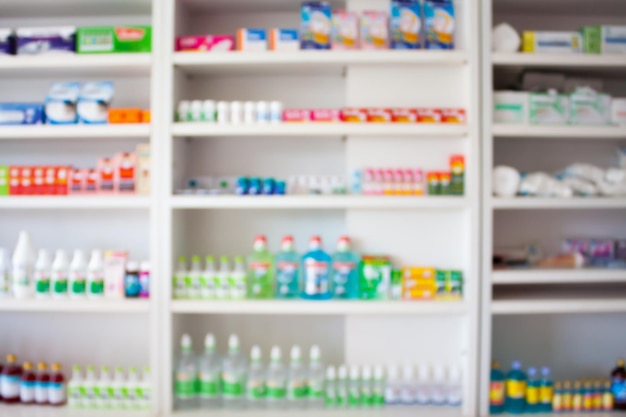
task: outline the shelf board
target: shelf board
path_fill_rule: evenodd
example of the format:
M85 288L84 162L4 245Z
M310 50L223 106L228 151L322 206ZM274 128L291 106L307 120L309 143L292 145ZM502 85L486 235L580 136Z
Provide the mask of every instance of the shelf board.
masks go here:
M466 197L437 196L431 197L423 196L419 197L403 196L321 196L297 195L293 196L172 196L170 206L175 209L462 209L467 207L468 201Z
M131 124L97 125L40 125L0 126L0 140L45 139L79 139L83 140L98 139L131 138L142 138L149 139L151 128L150 124Z
M517 138L521 139L528 138L536 138L577 139L626 139L626 126L546 126L503 124L494 124L492 127L492 133L495 138Z
M417 415L421 415L431 417L462 417L461 408L449 407L409 406L385 406L387 407L366 409L361 408L351 409L334 409L330 408L310 409L298 409L296 412L304 417L359 417L366 415L369 417L413 417ZM290 415L290 411L278 412L275 410L259 410L210 410L211 417L248 417L251 415L262 417L274 417L281 414ZM168 417L206 417L208 411L204 410L189 410L187 411L175 411L167 414ZM622 417L624 416L616 412L615 417ZM602 417L606 416L599 414Z
M426 315L465 314L466 306L464 302L428 301L336 301L330 300L326 301L290 300L244 300L240 301L232 300L217 301L211 300L172 300L170 306L171 312L182 314L268 314L329 315Z
M79 313L148 313L150 306L149 301L145 300L110 299L96 300L76 300L67 298L66 300L48 299L45 300L41 299L0 299L0 312L40 312Z
M469 130L467 125L448 124L364 123L292 123L239 125L193 122L174 123L171 128L172 135L179 137L246 137L250 136L271 137L282 136L324 137L361 136L394 136L417 137L448 137L455 138L467 136Z
M468 60L466 53L457 51L406 51L396 50L374 51L361 50L357 51L319 51L308 50L295 52L224 52L220 53L182 52L174 53L173 60L175 66L190 74L221 74L226 75L241 74L256 75L263 74L272 75L288 73L293 74L342 74L346 67L355 66L383 66L387 67L395 65L444 66L458 66L466 64Z
M496 66L511 66L565 68L571 67L578 68L609 68L622 69L626 68L626 55L621 54L605 55L581 54L526 53L492 53L492 63Z
M56 0L51 2L50 0L3 0L0 9L3 19L32 17L41 18L42 16L49 17L59 17L114 16L149 15L151 12L151 0L125 0L121 1L101 0Z
M599 283L626 282L626 270L620 269L610 269L586 268L582 269L519 269L493 270L491 280L492 284L549 284L561 283L565 284L572 283Z
M150 197L140 196L116 196L94 195L92 196L4 196L0 197L0 209L148 209L150 204Z
M588 198L583 197L561 198L516 197L512 198L502 198L492 197L490 206L494 209L622 209L626 208L626 198L612 198L608 197Z
M548 314L571 313L601 313L626 312L626 298L618 299L592 298L558 299L560 298L544 298L542 299L516 299L496 300L492 301L491 308L492 314L497 315L526 314Z
M86 55L72 54L21 56L0 56L0 76L6 78L76 76L108 76L127 77L150 76L152 58L150 53L125 53L123 54L100 54Z

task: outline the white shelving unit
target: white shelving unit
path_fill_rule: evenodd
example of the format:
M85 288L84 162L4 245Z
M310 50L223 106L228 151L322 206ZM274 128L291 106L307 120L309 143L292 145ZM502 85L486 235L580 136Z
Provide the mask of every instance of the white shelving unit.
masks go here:
M613 160L615 149L626 141L626 128L613 126L522 126L493 124L493 89L506 89L516 84L524 70L558 72L577 77L600 77L604 82L604 91L621 98L626 92L626 80L623 75L626 62L625 55L504 54L491 52L491 27L505 21L518 30L574 30L590 24L626 24L626 5L612 0L553 2L534 0L482 0L482 137L482 191L483 199L482 222L482 248L481 349L479 415L484 416L489 414L489 375L491 360L500 360L506 370L512 360L521 360L524 366L551 366L555 380L574 379L594 375L608 375L615 359L623 355L624 337L612 337L622 326L626 311L625 287L626 270L592 269L492 269L492 257L497 248L514 248L536 243L547 255L558 253L564 238L622 238L626 232L624 217L626 202L623 198L499 198L492 196L492 170L495 165L510 165L528 173L536 170L554 172L572 163L581 162L608 166Z

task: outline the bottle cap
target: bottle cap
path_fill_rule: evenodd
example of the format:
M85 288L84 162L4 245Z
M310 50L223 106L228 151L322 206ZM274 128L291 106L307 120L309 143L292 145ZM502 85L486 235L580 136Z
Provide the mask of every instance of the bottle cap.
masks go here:
M282 243L293 243L294 241L294 237L291 235L285 235L282 239Z
M210 264L214 263L214 257L210 255L208 255L207 257L206 255L205 261L207 265Z
M338 369L338 379L343 380L347 379L348 375L347 365L340 365Z
M151 368L148 366L147 366L143 368L143 371L144 377L149 376L151 372Z
M32 363L27 361L22 364L22 366L23 370L28 371L32 370Z
M541 371L542 376L546 377L550 375L551 372L549 367L543 367L542 366Z
M344 251L350 248L351 244L351 239L347 236L343 235L339 237L337 245L337 249L341 251Z
M186 256L181 255L180 257L179 255L178 262L182 264L186 264L187 260Z
M527 373L528 373L528 377L535 377L537 375L537 371L536 368L532 367L529 367Z
M328 380L332 380L336 379L336 372L334 367L333 366L329 366L326 370L326 379Z
M492 362L492 369L499 369L501 366L500 362L496 360L495 360L493 361Z
M562 385L560 381L556 381L554 385L555 389L561 389Z
M201 257L197 255L193 255L192 258L192 263L200 263L201 261Z
M257 345L254 345L251 350L251 352L250 356L252 361L255 362L260 362L262 358L261 352L261 348Z
M358 366L354 365L350 366L350 379L353 380L358 380L360 375Z
M229 260L228 256L221 256L220 259L220 263L223 268L225 266L228 267L229 261Z
M229 337L228 344L229 350L239 350L240 345L238 336L235 334L231 334Z
M319 235L315 235L311 237L309 243L312 244L316 244L321 246L322 242L322 240L320 236Z
M131 272L140 270L139 269L139 263L136 261L130 260L132 261L128 261L126 266L126 270Z
M521 369L521 365L522 366L520 361L513 361L512 364L511 368L517 370Z
M150 261L142 261L140 264L140 271L145 272L150 272Z
M44 362L39 362L37 365L37 369L42 372L46 370L47 368L47 364ZM80 369L81 368L77 369L80 370Z
M102 376L103 375L108 375L108 374L110 371L110 367L105 365L106 366L101 366L100 371Z
M281 351L280 347L275 345L271 349L270 355L273 362L277 362L281 361Z
M382 365L376 365L374 368L374 379L378 381L380 381L384 379L384 369Z
M17 359L15 355L13 354L8 354L6 357L7 362L10 363L14 363L16 360Z
M51 370L54 372L60 372L61 370L61 365L58 363L53 363L51 366Z
M368 365L364 365L362 368L362 379L365 380L371 380L372 378L372 370L370 366Z
M191 350L192 346L192 340L189 334L184 334L181 339L181 346L183 349L184 350Z
M321 358L321 353L320 349L317 345L313 345L310 349L310 361L315 362L319 361Z
M208 333L205 337L204 344L206 349L214 349L215 347L215 338L213 334L212 333Z
M625 365L625 360L621 358L617 360L617 366L620 367L624 367Z
M301 359L301 350L299 346L297 345L293 345L290 352L290 358L292 361L299 362Z

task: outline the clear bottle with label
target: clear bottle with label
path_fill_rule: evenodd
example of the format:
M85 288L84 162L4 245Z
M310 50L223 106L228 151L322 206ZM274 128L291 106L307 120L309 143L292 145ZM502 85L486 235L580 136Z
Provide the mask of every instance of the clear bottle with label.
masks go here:
M32 363L27 361L23 363L22 368L22 373L20 383L20 402L23 404L35 404L35 394L36 376L33 370Z
M291 347L290 356L290 361L288 373L287 395L288 405L290 409L300 409L306 407L306 389L307 385L306 370L302 362L301 351L300 347L296 345Z
M97 397L96 401L97 403L97 408L102 409L108 409L112 408L112 403L114 395L113 383L109 366L102 366L100 369L100 377L96 383L97 385L96 393Z
M430 371L430 367L425 363L418 366L418 379L416 389L416 403L419 405L427 405L431 404L432 396L431 378Z
M402 369L402 383L400 393L400 403L404 405L411 405L415 404L416 400L415 385L415 370L413 365L409 364L405 364Z
M390 365L387 369L387 380L385 386L385 405L395 405L400 403L401 387L401 383L399 379L399 369L398 365Z
M128 395L127 382L125 378L123 368L118 366L114 368L113 391L113 395L112 408L117 409L126 409L128 402Z
M268 408L273 409L282 409L286 408L287 382L287 371L282 362L282 357L280 348L277 346L273 346L271 350L270 357L271 360L268 368L266 384L266 395Z
M223 362L222 375L222 386L224 407L228 409L240 409L245 407L245 392L246 370L246 362L244 357L240 351L239 337L233 333L229 338L228 343L228 352Z
M183 410L193 409L197 407L197 402L195 386L196 370L196 366L192 350L192 343L191 338L188 334L184 334L181 339L181 350L175 372L175 391L174 396L176 409Z
M18 242L14 251L12 259L12 293L15 298L29 298L33 296L34 291L33 272L34 270L35 256L30 236L27 232L21 231L18 238Z
M303 290L302 297L308 299L315 299L322 300L331 298L330 284L331 258L329 254L322 250L322 239L318 236L313 236L309 242L309 251L302 257Z
M248 257L248 283L249 289L248 294L250 298L265 299L274 297L274 256L268 249L266 236L259 235L255 238L253 246L253 251Z
M64 250L60 249L56 251L54 260L52 264L51 278L52 288L52 294L53 298L66 298L68 294L68 278L69 262L67 254Z
M84 394L82 398L82 407L87 408L97 408L98 404L99 391L98 380L97 381L96 371L94 366L90 365L86 367L86 372L85 379L83 383L84 390Z
M140 293L141 288L139 276L139 263L136 261L128 261L126 267L125 280L124 278L125 296L127 298L138 298Z
M150 297L151 279L151 267L149 261L142 261L140 264L139 278L140 286L140 290L139 297L145 299Z
M178 259L177 269L174 275L173 284L174 299L182 299L187 298L187 290L186 279L188 271L187 270L187 258L184 256L180 256Z
M87 268L87 274L86 278L87 282L87 294L88 298L96 299L100 299L104 297L104 266L103 255L101 250L96 249L92 251Z
M324 370L324 366L321 360L321 353L320 349L317 345L313 345L310 350L309 355L309 363L308 376L306 389L308 400L309 408L322 408L324 404L324 381L325 377Z
M232 272L229 277L230 297L232 299L242 299L246 298L247 290L247 274L245 268L245 263L243 257L237 255L234 259L234 267Z
M215 266L215 261L212 255L205 258L205 268L202 274L201 279L201 298L206 299L211 299L216 297L216 290L217 276Z
M51 259L48 251L44 249L40 249L38 253L37 260L34 267L35 293L36 298L44 299L50 297L50 289Z
M50 376L47 371L47 363L41 362L37 364L37 371L35 386L35 402L40 405L48 404L48 386L50 382Z
M81 374L81 367L75 364L72 368L72 375L70 380L68 384L68 404L70 408L79 408L83 407L84 403L85 388L83 382ZM46 388L45 397L47 403L47 387L49 380L49 376L48 379L45 383Z
M221 406L220 391L220 371L221 373L220 359L216 351L215 336L210 333L205 336L204 345L204 352L198 360L198 390L200 407L204 409L214 409Z
M281 250L276 256L276 298L295 298L299 296L300 292L300 257L295 249L294 236L288 235L283 237L281 244Z
M340 408L344 408L348 406L349 398L349 388L348 369L346 365L341 365L338 369L337 374L336 397L336 406Z
M374 377L372 385L372 400L371 402L374 407L382 407L385 403L385 380L384 369L382 365L376 365L374 368Z
M72 261L69 267L69 293L71 298L81 299L86 296L86 276L87 262L84 250L76 249L73 256Z
M136 410L140 408L139 398L140 400L140 384L138 372L137 368L131 366L128 370L128 375L127 380L125 386L125 409Z
M463 398L462 377L461 367L457 365L454 365L449 368L448 377L447 392L446 403L450 406L457 407L462 405Z
M324 400L326 407L334 407L338 404L336 402L337 394L337 377L335 369L333 366L330 366L326 369L325 378Z
M188 298L196 299L201 297L201 279L202 275L201 258L200 256L192 256L191 263L191 267L188 273L186 281L187 293Z
M359 296L358 279L358 269L360 261L360 257L356 253L351 250L351 242L348 236L341 236L338 241L337 246L337 252L333 255L332 262L332 288L333 298L344 299L355 299Z
M61 369L61 365L57 363L53 363L51 367L49 390L48 396L49 404L53 406L62 406L66 404L67 399L65 378L63 374Z
M220 256L220 268L217 275L217 282L216 295L218 299L226 299L230 297L230 272L229 258L226 256Z
M361 388L361 406L368 407L373 405L373 399L372 390L373 380L372 369L369 365L365 365L362 367L361 382L360 384Z
M6 363L3 368L0 377L0 396L5 403L16 403L20 401L20 383L22 371L21 367L17 364L17 360L16 356L12 354L8 354L6 358Z
M10 272L10 267L9 263L7 250L3 248L0 248L0 298L10 297L11 293L11 284L9 270Z
M256 345L252 347L250 355L250 366L246 386L246 396L248 408L255 409L264 408L266 395L266 386L265 381L266 375L262 360L261 350L259 346Z
M358 366L352 365L349 369L348 394L348 406L352 408L361 406L361 388L360 371Z

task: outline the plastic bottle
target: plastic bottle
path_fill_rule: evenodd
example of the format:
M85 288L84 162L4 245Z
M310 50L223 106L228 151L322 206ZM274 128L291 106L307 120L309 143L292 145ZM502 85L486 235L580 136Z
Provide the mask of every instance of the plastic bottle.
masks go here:
M85 254L82 250L76 249L69 267L69 293L70 297L79 299L86 297L86 276L87 262Z
M462 374L460 366L456 365L449 368L448 378L447 397L446 402L449 406L453 406L457 407L462 405L463 398L462 379Z
M583 389L583 411L588 412L593 411L594 407L594 402L593 383L590 379L584 382Z
M35 294L35 298L50 298L50 283L51 265L51 261L48 250L40 249L38 253L37 260L34 266Z
M187 298L187 288L186 284L187 270L187 260L185 256L180 256L178 259L178 263L176 272L175 272L173 289L174 293L174 298L178 299L182 299Z
M262 361L262 356L260 347L256 345L252 347L250 355L250 365L246 387L246 397L248 405L248 408L255 409L262 408L265 402L266 391L265 382L266 374L265 376L265 371Z
M6 363L3 368L0 380L0 394L4 403L16 403L20 401L20 383L22 371L21 367L16 363L17 359L15 355L9 353L6 358Z
M240 345L237 335L231 334L228 341L228 353L224 360L222 372L222 382L224 407L228 409L239 409L245 407L245 395L246 365L244 357L240 352Z
M35 402L40 405L47 404L48 402L48 387L50 380L50 376L47 372L47 366L45 362L41 362L37 364L37 369L38 371L36 377L34 393L35 397Z
M358 366L352 365L349 370L348 395L348 407L357 407L361 405L361 401L360 372Z
M110 369L108 366L102 366L100 369L100 377L96 384L96 393L97 397L96 401L98 409L108 409L112 408L112 404L114 396L114 392L113 383L111 376Z
M521 368L521 362L517 361L513 361L511 370L506 374L506 395L505 406L506 412L513 414L520 414L524 413L526 401L525 400L527 376Z
M551 409L554 413L558 413L563 412L563 388L561 382L556 382L554 385L554 391L552 400Z
M602 398L602 407L603 411L612 411L614 408L614 398L611 389L611 382L612 381L608 380L604 383L604 388Z
M230 295L230 273L229 258L226 256L220 256L220 268L218 274L217 282L216 295L218 299L227 299Z
M306 389L307 385L307 381L306 370L302 362L301 348L297 345L291 347L290 356L290 361L288 373L287 395L288 407L292 409L300 409L306 407L307 393Z
M90 365L86 367L86 372L85 379L83 383L84 393L81 404L85 408L93 408L97 407L98 401L99 392L98 381L97 382L95 367Z
M342 408L347 407L349 400L348 372L348 369L346 365L341 365L338 369L337 375L336 398L335 402L338 407Z
M369 407L373 405L372 387L373 381L372 368L368 365L364 365L362 368L360 387L361 392L360 397L361 405L365 407Z
M32 297L34 292L33 274L35 261L30 236L26 231L21 231L18 238L18 242L14 251L12 261L12 292L14 297L20 299Z
M33 370L32 363L27 361L23 363L22 368L22 373L20 383L20 402L23 404L31 404L35 403L35 392L36 378L35 374Z
M382 365L376 365L374 368L374 379L372 385L372 405L375 407L382 407L385 403L385 388L384 369Z
M128 261L126 267L125 280L124 278L125 296L127 298L138 298L141 290L141 286L139 278L139 263L136 261Z
M418 367L418 382L416 388L415 398L417 404L422 406L431 404L432 398L432 391L430 373L430 368L427 364L423 364Z
M70 408L82 408L84 405L84 395L86 394L81 375L81 367L75 364L72 368L72 375L70 380L68 384L68 404ZM46 390L45 397L47 403L47 387L49 380L49 376L45 382Z
M231 299L242 299L246 298L247 290L247 279L244 260L242 256L236 256L234 259L234 268L229 278L230 296Z
M61 371L61 365L57 363L52 363L51 370L48 396L49 404L53 406L61 406L65 404L67 399L66 392L66 387L64 375Z
M207 256L205 260L205 268L201 277L201 298L206 299L211 299L216 297L216 279L217 277L215 267L215 259L211 256Z
M123 368L118 366L114 368L114 376L112 385L113 387L113 391L112 408L117 409L126 409L128 402L128 393L127 384L126 380L124 376L124 372Z
M337 246L337 252L333 255L332 262L332 288L333 298L346 299L354 299L358 297L358 269L360 261L360 257L356 253L351 251L351 242L349 237L345 236L341 236L338 241Z
M615 367L611 373L611 391L613 395L614 401L614 410L626 410L626 372L625 363L624 359L618 359Z
M595 382L594 380L593 393L593 407L594 411L602 411L603 407L603 385L602 381L598 380L596 380Z
M490 414L502 414L505 410L505 376L500 367L500 363L497 361L493 361L490 373L489 409Z
M540 401L540 383L537 372L536 368L532 367L528 368L527 375L526 401L526 405L525 412L530 413L536 413L540 412L541 408Z
M287 372L282 362L281 351L278 346L273 346L271 350L271 360L268 369L266 385L267 393L266 391L268 407L272 409L282 409L286 408Z
M573 397L572 386L570 381L566 381L563 383L562 400L562 408L564 412L568 412L572 411L573 407Z
M192 343L191 338L188 334L184 334L181 339L181 351L175 374L175 407L179 410L184 410L196 408L197 403L196 399L195 384L196 368L192 350Z
M139 294L140 298L146 299L150 297L150 292L151 270L149 261L142 261L140 265L139 277L140 287L140 292Z
M294 298L299 296L300 292L300 258L295 249L294 236L288 235L283 237L281 244L281 250L276 256L276 298Z
M324 366L321 360L321 353L320 349L317 345L313 345L310 350L309 355L309 360L308 379L306 389L309 406L311 408L321 408L324 404Z
M192 256L191 263L191 267L188 273L187 280L186 278L187 296L189 298L196 299L201 297L201 277L202 275L201 260L200 256L194 255L196 256Z
M54 260L52 264L51 280L52 284L52 296L55 298L63 298L67 297L68 287L68 276L69 262L67 254L64 250L60 249L56 251Z
M274 257L269 251L267 245L267 240L265 236L259 235L254 239L253 251L248 258L248 274L249 296L252 298L259 298L264 299L274 297Z
M443 365L438 364L433 367L433 372L432 397L432 404L438 406L445 405L447 400L447 393L445 381L446 381L445 369Z
M303 290L302 297L308 299L329 299L331 296L330 287L331 258L327 253L322 250L322 239L318 236L313 236L309 242L309 250L303 257L302 261L303 281Z
M125 395L126 393L125 402L125 406L124 408L128 409L135 410L139 409L140 390L139 377L138 372L136 367L130 367L128 371L128 376L126 384Z
M583 386L581 381L575 381L572 396L572 410L575 412L581 412L583 409Z
M102 251L96 249L92 251L87 268L87 273L86 277L87 283L87 297L94 299L104 298L104 265Z
M10 276L9 272L10 268L7 251L3 248L0 248L0 298L4 298L11 295L11 287ZM1 401L1 395L0 398Z
M401 384L399 380L399 367L396 365L390 365L387 369L387 379L385 389L385 405L395 405L400 403L401 388Z
M546 413L552 412L553 392L553 382L550 376L550 367L541 367L541 374L539 398L540 401L539 412Z
M220 371L221 373L220 359L216 351L215 336L210 333L205 336L204 343L204 354L199 358L198 365L198 383L200 407L204 409L213 409L217 408L221 405L220 394Z
M337 390L337 382L336 377L337 377L335 369L333 366L329 366L326 370L325 378L325 382L324 397L326 407L332 407L336 406Z
M150 409L151 405L152 397L152 390L151 371L151 367L144 367L142 377L140 384L141 392L140 404L140 408L146 410Z

